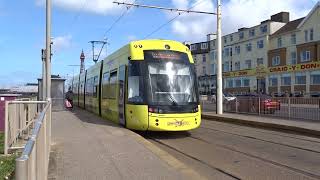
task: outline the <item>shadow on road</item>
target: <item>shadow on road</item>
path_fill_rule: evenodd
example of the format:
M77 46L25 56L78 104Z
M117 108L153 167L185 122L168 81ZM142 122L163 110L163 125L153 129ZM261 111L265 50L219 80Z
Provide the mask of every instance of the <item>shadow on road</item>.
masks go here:
M148 139L155 139L153 138L160 139L182 139L191 136L191 134L187 131L168 132L164 131L163 132L151 131L134 131L134 132L139 134L145 138Z

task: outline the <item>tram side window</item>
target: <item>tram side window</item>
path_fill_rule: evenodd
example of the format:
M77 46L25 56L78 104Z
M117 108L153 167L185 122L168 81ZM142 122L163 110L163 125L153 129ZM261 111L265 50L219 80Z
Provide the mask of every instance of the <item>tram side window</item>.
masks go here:
M93 79L93 96L96 97L97 97L97 91L99 82L98 81L98 76L95 76Z
M91 78L87 80L86 85L86 96L92 96L93 91L92 87L93 87L92 83L93 85L93 78Z
M108 90L110 91L106 92L109 94L109 98L111 99L115 99L116 98L117 80L117 71L113 71L115 72L110 73L110 84Z
M102 98L104 99L108 98L107 90L109 82L110 76L109 72L107 72L103 74L102 87Z
M128 102L131 103L143 103L143 85L141 73L141 69L140 67L141 63L139 62L130 61L128 69Z

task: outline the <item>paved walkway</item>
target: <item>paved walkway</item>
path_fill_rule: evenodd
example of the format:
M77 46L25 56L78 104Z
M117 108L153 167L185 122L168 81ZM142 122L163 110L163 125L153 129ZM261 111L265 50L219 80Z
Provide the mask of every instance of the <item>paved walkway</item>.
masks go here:
M289 120L274 118L267 117L261 116L249 115L230 113L225 113L222 115L218 115L214 112L202 112L202 117L204 118L211 119L219 121L226 121L238 123L264 127L281 129L285 130L296 131L294 132L304 133L307 135L311 135L320 136L320 122L315 121L293 120Z
M66 179L83 180L100 180L109 179L113 180L122 179L138 180L147 179L186 179L188 172L187 168L173 160L167 162L147 147L153 145L144 145L141 137L130 131L115 124L82 110L76 110L73 112L65 111L53 113L53 141L49 172L49 179L53 179L62 180ZM158 149L158 151L166 156L166 154ZM179 166L174 168L173 165ZM181 173L184 171L187 173Z

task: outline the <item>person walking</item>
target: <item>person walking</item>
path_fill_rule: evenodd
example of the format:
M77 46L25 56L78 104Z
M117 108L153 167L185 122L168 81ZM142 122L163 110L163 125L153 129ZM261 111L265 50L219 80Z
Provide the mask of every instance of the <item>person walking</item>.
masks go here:
M70 87L67 93L66 92L65 98L70 104L71 107L69 107L66 105L67 108L71 108L72 110L73 106L73 93L71 88Z

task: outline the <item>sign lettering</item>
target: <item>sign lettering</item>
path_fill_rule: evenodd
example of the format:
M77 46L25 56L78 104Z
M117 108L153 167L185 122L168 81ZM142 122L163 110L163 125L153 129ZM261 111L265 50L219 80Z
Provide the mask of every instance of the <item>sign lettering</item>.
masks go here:
M293 72L299 71L310 70L315 70L320 69L320 61L316 62L306 63L304 64L290 65L274 67L269 67L269 68L261 66L254 69L238 71L231 72L227 72L223 73L223 76L226 77L231 77L250 76L256 76L260 77L265 76L268 74L273 73Z

